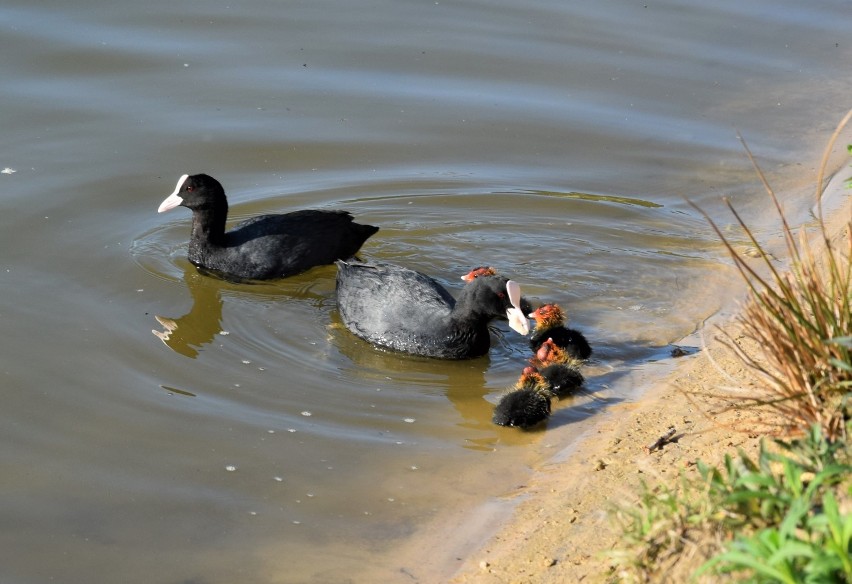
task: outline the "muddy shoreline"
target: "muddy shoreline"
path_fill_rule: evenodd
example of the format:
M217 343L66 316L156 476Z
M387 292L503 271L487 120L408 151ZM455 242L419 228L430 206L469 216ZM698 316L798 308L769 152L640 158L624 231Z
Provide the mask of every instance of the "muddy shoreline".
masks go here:
M505 496L502 524L488 532L482 532L484 542L456 562L457 569L434 581L450 581L456 584L602 582L610 571L604 553L617 545L618 535L606 512L614 505L634 502L641 482L675 479L683 468L691 473L697 459L714 464L736 449L755 450L760 438L743 427L741 411L720 412L720 402L706 395L712 389L742 382L747 375L740 364L715 338L715 325L735 332L734 314L719 314L682 344L698 343L701 350L694 355L678 358L672 370L655 381L638 402L615 405L575 442L537 470L528 484ZM850 174L846 163L836 172L823 197L825 213L833 236L843 237L852 212L852 197L843 184ZM650 453L645 449L671 428L675 428L675 440Z

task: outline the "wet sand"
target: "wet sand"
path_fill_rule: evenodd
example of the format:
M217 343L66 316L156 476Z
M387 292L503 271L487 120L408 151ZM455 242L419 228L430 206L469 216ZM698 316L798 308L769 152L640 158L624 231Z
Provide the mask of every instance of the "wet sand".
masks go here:
M735 453L738 447L753 452L759 441L759 435L742 430L745 413L734 411L718 412L720 403L706 395L710 392L747 383L747 374L734 357L716 339L716 325L733 332L736 325L730 313L705 326L694 338L703 349L696 354L679 358L673 371L650 387L639 402L615 406L575 444L538 470L530 481L506 497L506 504L515 504L512 514L477 548L458 561L459 568L449 578L454 584L603 582L610 568L602 554L617 545L617 534L606 512L614 505L635 502L642 481L675 480L681 471L695 472L695 460L716 464L728 453ZM849 175L848 162L844 162L824 194L826 217L835 238L846 237L846 227L852 214L852 197L842 184ZM675 428L676 440L649 454L644 450L671 427Z

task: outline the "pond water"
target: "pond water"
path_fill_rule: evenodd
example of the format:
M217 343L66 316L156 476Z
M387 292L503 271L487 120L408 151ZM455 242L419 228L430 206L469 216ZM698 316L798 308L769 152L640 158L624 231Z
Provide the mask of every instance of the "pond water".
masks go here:
M672 346L729 303L734 275L706 222L684 201L687 197L720 217L720 195L728 195L760 226L766 201L735 133L742 132L772 180L797 195L787 204L804 211L820 148L848 105L851 14L846 0L818 2L555 1L352 1L27 2L8 0L0 9L3 132L0 138L0 322L2 328L0 439L0 581L12 583L75 582L169 583L442 582L464 547L447 545L449 557L409 558L399 550L426 549L473 530L474 511L517 486L612 404L639 398L629 375L666 360ZM492 425L490 410L529 358L525 340L497 322L489 357L447 363L380 352L343 330L336 312L332 265L274 283L237 285L201 275L186 259L190 214L183 207L162 216L155 211L182 173L215 175L229 192L232 219L304 208L344 209L382 230L361 249L363 259L392 261L426 272L457 293L462 273L485 263L516 279L534 302L558 301L594 346L585 395L559 404L545 429L525 433Z

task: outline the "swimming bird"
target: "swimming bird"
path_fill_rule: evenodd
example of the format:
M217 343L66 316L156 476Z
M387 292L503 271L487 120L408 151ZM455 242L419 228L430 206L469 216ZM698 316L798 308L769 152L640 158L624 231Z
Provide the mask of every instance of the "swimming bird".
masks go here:
M592 349L583 334L578 331L565 327L566 319L564 311L556 304L551 303L542 306L529 314L530 318L535 319L536 323L530 339L530 347L536 352L544 342L549 338L570 356L577 359L587 359L592 353Z
M529 429L539 424L548 418L551 413L551 401L554 396L547 381L532 367L526 367L517 382L510 391L503 396L495 407L492 420L496 425L519 427L523 429Z
M581 388L585 380L580 370L580 361L570 356L562 349L555 344L552 338L548 338L539 348L535 357L530 360L531 365L536 368L541 375L548 383L553 394L561 399L574 394Z
M443 286L425 274L391 263L366 263L338 261L337 300L341 320L351 332L377 346L411 354L444 359L466 359L486 354L490 346L489 321L498 318L508 318L510 326L522 335L530 330L527 318L520 309L521 295L519 284L500 276L482 277L463 287L456 300Z
M378 231L378 227L355 223L350 212L334 210L304 210L281 214L267 214L251 218L238 224L230 231L224 231L229 207L223 187L216 179L205 174L181 176L173 193L162 202L158 209L159 214L182 205L192 211L192 226L187 257L194 265L217 273L230 280L262 280L287 277L303 272L315 266L327 264L354 256L366 240Z

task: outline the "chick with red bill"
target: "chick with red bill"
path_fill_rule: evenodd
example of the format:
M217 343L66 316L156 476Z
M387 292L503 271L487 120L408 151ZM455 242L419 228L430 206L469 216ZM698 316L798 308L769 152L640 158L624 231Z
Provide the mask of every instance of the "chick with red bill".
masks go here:
M565 326L567 319L564 311L559 305L552 303L543 305L528 315L536 321L530 340L530 345L533 351L537 351L546 340L550 339L570 357L583 360L591 356L592 350L584 335L580 332Z
M530 362L531 364L548 383L553 394L560 399L576 394L582 387L585 380L580 370L580 361L568 355L566 351L557 346L552 338L548 338L540 347Z

